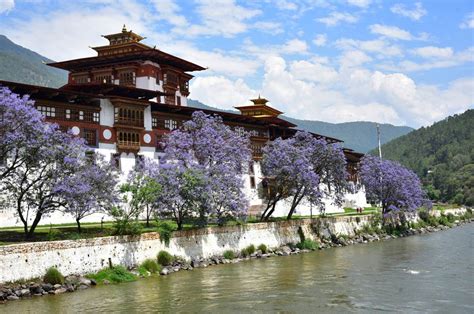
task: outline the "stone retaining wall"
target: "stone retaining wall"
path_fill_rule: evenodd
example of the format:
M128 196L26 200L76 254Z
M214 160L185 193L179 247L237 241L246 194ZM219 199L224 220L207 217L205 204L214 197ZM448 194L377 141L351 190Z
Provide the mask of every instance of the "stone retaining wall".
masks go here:
M107 237L77 240L28 243L4 246L0 246L0 283L31 279L43 276L47 268L54 266L58 268L64 275L92 273L108 266L110 261L113 265L122 265L128 267L136 266L148 258L155 258L159 250L165 250L174 255L180 256L188 260L199 257L206 258L216 255L222 255L224 251L229 250L239 251L251 244L258 245L263 243L269 247L279 247L288 243L299 243L301 231L306 238L313 239L320 235L328 236L332 234L343 235L352 235L365 224L369 222L371 215L354 217L337 217L297 220L268 223L257 223L240 226L216 227L174 232L168 246L162 242L158 233L146 233L139 237L126 236L122 237Z

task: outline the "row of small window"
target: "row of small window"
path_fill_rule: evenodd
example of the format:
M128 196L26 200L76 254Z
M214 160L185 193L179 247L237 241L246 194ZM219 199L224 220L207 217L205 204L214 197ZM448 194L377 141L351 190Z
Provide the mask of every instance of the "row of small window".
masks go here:
M100 123L100 113L95 111L88 111L57 108L49 106L37 106L37 110L46 117L57 118L76 121L82 121Z
M178 122L177 120L169 119L160 119L156 117L152 117L152 128L162 128L170 130L174 130L178 128Z
M260 136L263 137L267 137L269 136L268 131L261 131L253 129L246 129L242 127L234 127L234 131L241 136L245 135L247 132L250 136L254 136L256 137Z
M94 82L103 83L108 83L108 84L112 83L113 79L119 79L119 84L122 85L131 85L135 84L135 72L121 72L117 74L119 75L115 77L114 77L110 74L94 75L93 80ZM91 78L85 75L81 75L79 76L75 76L73 81L77 84L82 84L87 83L91 81Z

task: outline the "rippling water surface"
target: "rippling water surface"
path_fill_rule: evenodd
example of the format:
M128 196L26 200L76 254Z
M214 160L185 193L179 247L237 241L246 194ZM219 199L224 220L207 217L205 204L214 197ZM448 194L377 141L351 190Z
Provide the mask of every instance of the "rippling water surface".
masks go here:
M217 313L240 312L338 312L415 312L474 313L473 235L474 223L432 234L321 251L288 257L278 257L180 272L166 277L157 277L140 280L136 282L95 288L70 294L29 299L0 305L0 312L23 313L78 313L122 312L126 313L147 312L212 312Z

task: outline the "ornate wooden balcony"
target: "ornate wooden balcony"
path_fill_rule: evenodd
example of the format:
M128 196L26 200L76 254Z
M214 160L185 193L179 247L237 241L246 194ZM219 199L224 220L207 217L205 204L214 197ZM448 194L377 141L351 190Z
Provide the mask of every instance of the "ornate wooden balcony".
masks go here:
M138 152L140 149L140 144L139 142L119 140L117 142L117 147L119 151L132 152Z

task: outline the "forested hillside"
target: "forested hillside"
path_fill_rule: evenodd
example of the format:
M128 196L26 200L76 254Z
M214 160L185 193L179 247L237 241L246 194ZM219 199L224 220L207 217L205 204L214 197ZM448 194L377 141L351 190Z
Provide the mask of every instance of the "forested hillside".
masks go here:
M27 84L38 85L49 87L59 87L67 83L67 72L47 66L45 63L53 61L36 53L14 43L4 36L0 34L0 80L13 81Z
M283 118L297 125L301 129L320 134L340 139L344 141L344 146L359 152L365 153L372 149L378 145L376 131L376 123L363 121L340 123L330 123L321 121L303 120L283 116ZM413 128L405 126L396 126L389 124L380 124L381 134L381 142L384 143L413 131ZM189 99L187 104L190 106L204 109L221 110L210 106L209 106L195 100ZM221 111L233 112L237 111L223 110Z
M392 141L382 146L383 157L400 162L404 165L412 169L421 177L430 197L434 200L470 205L474 205L474 110L471 109L462 114L451 116L429 127L419 129ZM378 154L374 149L371 154Z

